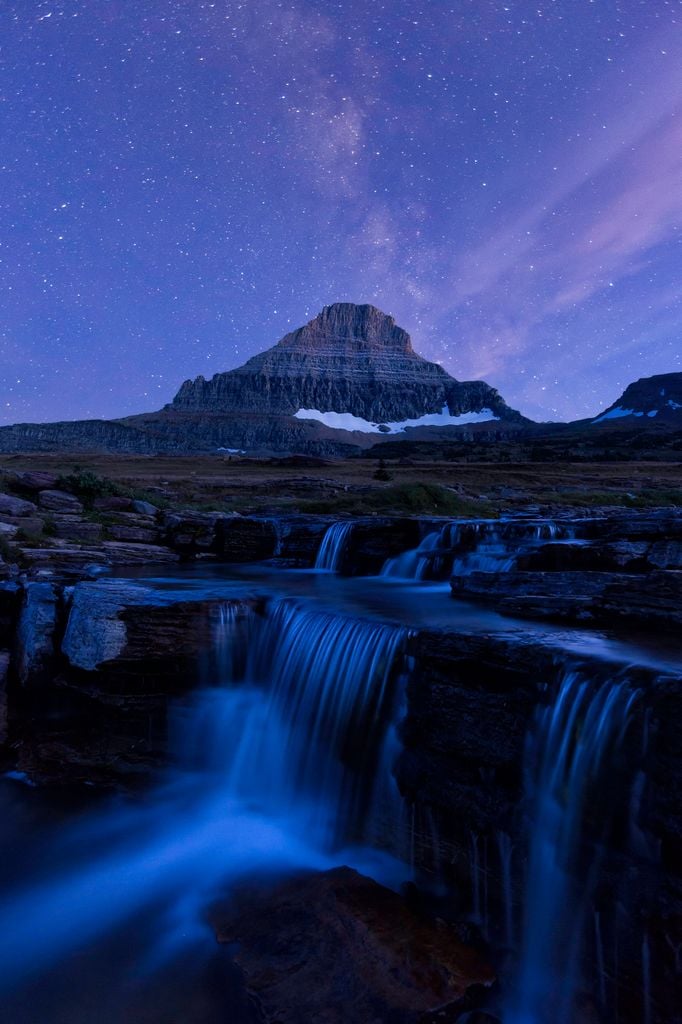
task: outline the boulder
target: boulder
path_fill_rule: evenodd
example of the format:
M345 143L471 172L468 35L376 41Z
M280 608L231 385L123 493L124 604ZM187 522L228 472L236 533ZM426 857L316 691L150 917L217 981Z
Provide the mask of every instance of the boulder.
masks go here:
M40 507L48 511L66 513L79 513L83 511L83 506L79 499L72 494L61 490L44 490L39 493L38 499Z
M649 550L647 558L649 563L653 566L659 569L665 569L678 570L682 569L682 541L678 540L663 540L653 544Z
M28 471L26 472L18 473L15 479L15 485L23 490L34 492L56 489L58 484L58 475L44 471Z
M49 583L30 582L25 585L17 630L14 658L14 668L19 683L23 686L32 685L47 681L54 663L56 634L60 595L56 587Z
M454 928L413 911L402 897L348 868L341 868L289 880L272 890L245 889L223 909L215 908L211 915L220 942L240 943L234 959L244 972L248 989L256 996L265 1021L274 1024L367 1024L384 1021L394 1024L417 1024L422 1014L458 1002L473 985L492 985L494 975L480 953L463 944Z
M158 508L149 502L142 500L132 500L132 510L137 513L142 515L154 517L158 514Z
M15 537L19 530L19 526L15 524L0 522L0 539L10 540Z
M0 492L0 514L17 518L22 518L31 516L37 513L37 508L34 503L18 497Z

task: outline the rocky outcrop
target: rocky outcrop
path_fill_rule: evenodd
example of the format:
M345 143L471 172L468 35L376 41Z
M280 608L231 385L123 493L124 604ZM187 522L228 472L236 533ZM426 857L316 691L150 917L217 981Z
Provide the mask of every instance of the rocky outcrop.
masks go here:
M465 945L455 929L412 910L400 896L346 867L287 881L273 890L254 887L239 893L223 910L215 908L211 915L220 942L240 943L234 959L244 972L247 987L257 997L265 1022L272 1024L306 1024L317 1021L327 1024L367 1024L371 1021L389 1021L393 1024L419 1024L426 1014L461 1002L470 987L492 985L493 973L479 952Z
M682 372L657 375L640 379L628 386L619 399L593 420L593 424L613 425L618 421L630 426L638 421L644 424L665 424L682 429Z

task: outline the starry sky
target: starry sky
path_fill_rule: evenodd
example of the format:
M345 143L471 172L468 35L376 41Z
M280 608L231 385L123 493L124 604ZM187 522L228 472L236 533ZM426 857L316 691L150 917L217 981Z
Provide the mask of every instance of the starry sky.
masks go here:
M639 376L682 369L682 0L145 0L2 0L0 7L0 422L119 416L162 407L186 378L234 368L334 301L370 302L391 313L412 335L416 349L461 380L485 378L515 407L536 419L572 419L597 413Z

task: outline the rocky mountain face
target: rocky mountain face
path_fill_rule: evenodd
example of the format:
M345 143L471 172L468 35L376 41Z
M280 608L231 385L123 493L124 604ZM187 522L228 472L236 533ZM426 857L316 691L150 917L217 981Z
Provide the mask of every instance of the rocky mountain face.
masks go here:
M633 426L638 420L682 427L682 373L670 373L643 378L629 385L617 401L592 421L595 425L603 423L612 425L614 421L622 420L624 425Z
M277 345L252 358L240 368L216 375L210 380L199 377L182 385L171 406L175 410L262 413L293 415L300 409L351 414L374 423L403 421L442 411L445 405L453 416L489 410L498 419L514 422L524 421L521 415L508 407L497 391L483 382L457 382L440 366L421 357L413 350L410 337L391 317L372 306L338 303L327 307L307 325L285 336Z
M352 454L380 439L380 433L362 433L362 422L340 429L333 423L295 416L302 411L356 417L368 426L417 420L425 416L462 417L462 427L498 439L507 432L522 429L529 421L507 405L497 391L482 381L459 383L440 366L414 353L409 335L389 316L370 305L340 303L326 307L313 321L284 337L277 345L247 361L243 366L205 380L202 376L184 383L172 403L159 411L112 421L78 421L70 423L22 424L0 428L0 451L94 450L136 453L212 452L220 449L255 452L300 452L327 456ZM413 433L432 435L433 426L419 427Z

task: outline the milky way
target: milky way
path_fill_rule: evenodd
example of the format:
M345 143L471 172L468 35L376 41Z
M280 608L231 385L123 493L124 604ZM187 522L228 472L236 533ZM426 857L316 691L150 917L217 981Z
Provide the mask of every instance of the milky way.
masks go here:
M391 313L413 336L416 349L460 379L484 378L528 416L563 419L597 413L638 376L681 369L682 73L682 5L676 0L577 0L418 2L227 0L5 0L0 11L0 279L4 306L0 323L0 419L4 422L121 415L161 407L185 378L233 368L336 300L370 302Z

